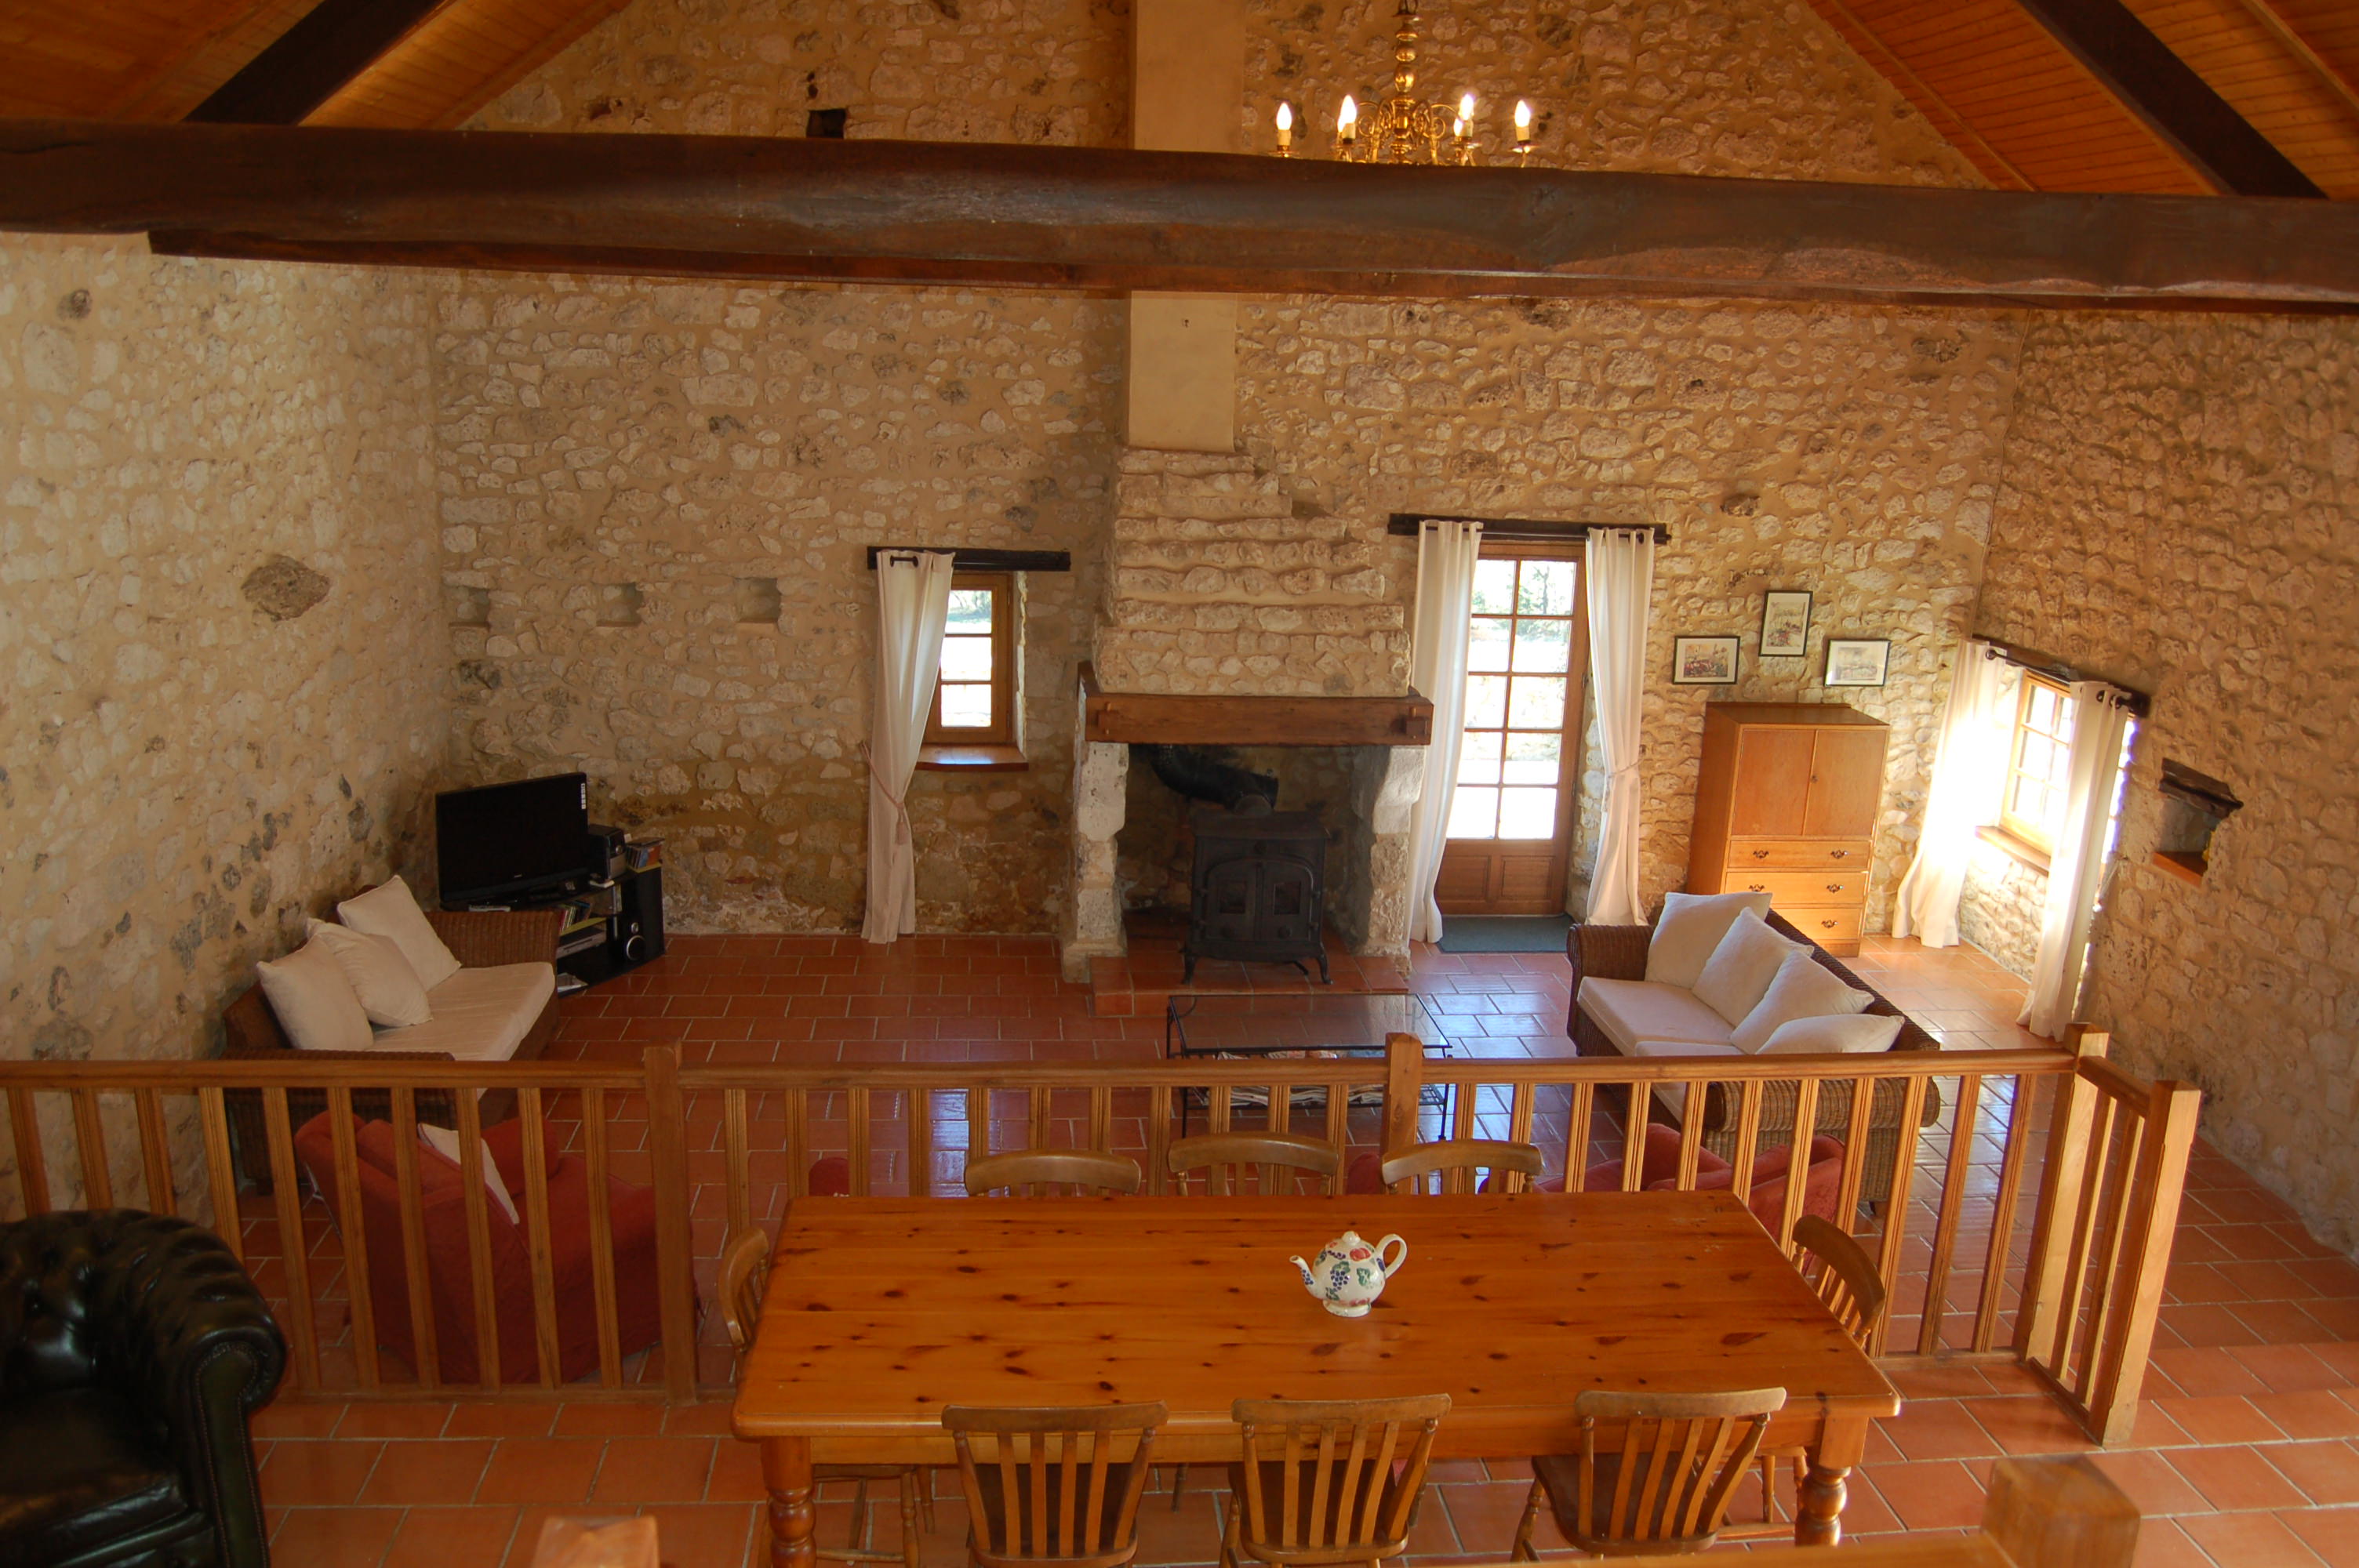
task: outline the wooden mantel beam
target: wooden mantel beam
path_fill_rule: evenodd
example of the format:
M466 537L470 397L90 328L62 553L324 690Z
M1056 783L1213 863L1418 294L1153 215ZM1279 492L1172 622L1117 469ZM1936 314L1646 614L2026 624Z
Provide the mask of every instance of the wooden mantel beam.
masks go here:
M582 273L1391 297L1604 295L2006 306L2359 310L2359 204L2285 200L2035 193L1550 170L1369 168L1314 160L1000 145L0 121L0 231L148 233L158 251L192 254Z

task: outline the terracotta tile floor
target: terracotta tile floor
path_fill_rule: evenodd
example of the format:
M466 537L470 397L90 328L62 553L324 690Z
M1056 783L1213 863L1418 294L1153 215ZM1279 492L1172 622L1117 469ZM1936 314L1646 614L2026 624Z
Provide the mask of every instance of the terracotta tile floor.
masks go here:
M2218 1154L2198 1146L2136 1443L2097 1457L2149 1515L2139 1561L2155 1568L2359 1564L2359 1268L2310 1239L2286 1206ZM764 1561L753 1452L726 1436L727 1406L498 1405L463 1402L386 1406L287 1403L264 1413L256 1432L278 1561L293 1565L523 1563L547 1512L657 1514L669 1563L686 1568ZM774 1062L1146 1059L1161 1049L1161 1017L1095 1017L1087 988L1060 984L1051 944L1036 938L909 938L881 953L850 938L679 937L664 961L566 1002L557 1056L636 1055L647 1043L675 1043L689 1059ZM1923 1366L1896 1372L1908 1408L1876 1432L1844 1517L1854 1536L1971 1525L1994 1457L2087 1449L2056 1405L2011 1368ZM1570 969L1554 955L1451 955L1419 947L1408 980L1461 1055L1561 1055ZM1854 968L1955 1047L2013 1045L2021 985L1978 953L1873 939ZM1420 1561L1504 1556L1524 1494L1520 1465L1442 1465L1414 1546ZM1217 1552L1216 1480L1200 1474L1174 1512L1162 1495L1147 1510L1142 1563L1209 1563ZM1923 1269L1923 1236L1951 1123L1947 1115L1921 1148L1910 1263ZM962 1563L962 1508L946 1496L923 1551L928 1564ZM2006 1107L1988 1099L1972 1168L1987 1229L1986 1188ZM849 1496L825 1498L821 1530L842 1540ZM875 1506L879 1544L897 1540L897 1515L889 1499ZM1906 1328L1921 1303L1922 1273L1897 1303ZM248 1226L268 1272L266 1221ZM330 1257L334 1238L322 1229L311 1250Z

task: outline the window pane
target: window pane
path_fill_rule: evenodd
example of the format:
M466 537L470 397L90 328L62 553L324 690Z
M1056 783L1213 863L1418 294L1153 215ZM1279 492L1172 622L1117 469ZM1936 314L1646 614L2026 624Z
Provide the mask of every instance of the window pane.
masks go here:
M992 624L994 590L984 589L954 589L950 595L948 630L952 633L988 633Z
M2043 823L2046 816L2047 792L2037 781L2026 778L2018 780L2008 809L2017 817L2030 823Z
M1504 617L1477 616L1472 622L1469 669L1481 672L1497 672L1508 669L1510 620Z
M1514 610L1516 561L1508 560L1477 560L1472 608L1478 613L1506 614Z
M940 689L941 723L944 728L980 728L989 726L992 720L992 690L988 685L944 685Z
M1510 759L1504 763L1504 781L1510 784L1538 785L1555 785L1559 781L1559 760L1552 758L1543 759Z
M2056 699L2056 715L2053 733L2060 740L2069 741L2076 728L2077 706L2075 700L2067 696Z
M1493 837L1497 816L1499 791L1495 788L1473 788L1462 786L1454 793L1447 836L1452 838L1487 838Z
M989 681L992 675L992 639L988 637L951 636L944 639L940 669L940 678L950 681Z
M2025 711L2025 721L2027 726L2043 730L2053 730L2056 714L2055 694L2048 687L2035 683L2031 687Z
M1568 669L1571 622L1562 620L1527 620L1517 622L1514 650L1514 668L1517 673L1531 672L1542 673L1563 672Z
M1480 729L1498 729L1506 723L1507 677L1500 676L1469 676L1466 687L1466 727Z
M1562 676L1518 676L1514 679L1510 710L1511 723L1518 729L1561 729L1566 682Z
M1555 831L1558 792L1552 788L1508 788L1501 791L1498 837L1504 838L1541 839L1552 838Z
M1465 736L1461 752L1459 777L1460 783L1474 784L1495 784L1499 783L1503 736L1496 730L1485 732L1470 732Z
M2054 743L2042 736L2027 733L2024 738L2018 771L2027 778L2043 781L2049 777L2053 762Z
M1571 614L1577 570L1575 563L1560 561L1525 561L1523 566L1518 608L1523 613L1561 616Z

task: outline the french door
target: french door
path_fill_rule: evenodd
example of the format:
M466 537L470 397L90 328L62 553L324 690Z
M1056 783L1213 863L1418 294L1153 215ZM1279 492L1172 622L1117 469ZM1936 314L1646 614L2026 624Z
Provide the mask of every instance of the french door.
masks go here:
M1465 697L1465 735L1435 898L1445 914L1550 914L1563 913L1581 770L1582 718L1587 661L1586 612L1576 560L1562 558L1563 546L1485 542L1476 568Z

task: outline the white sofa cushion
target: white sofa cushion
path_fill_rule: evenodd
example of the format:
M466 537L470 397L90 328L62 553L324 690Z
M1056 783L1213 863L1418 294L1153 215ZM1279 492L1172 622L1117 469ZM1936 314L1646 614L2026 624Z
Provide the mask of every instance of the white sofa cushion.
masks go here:
M345 973L324 944L312 940L279 959L256 964L257 978L273 1015L295 1048L305 1050L342 1051L367 1050L372 1043L368 1018Z
M1757 913L1748 910L1738 913L1693 987L1695 998L1726 1022L1732 1032L1759 1002L1788 954L1804 952L1801 946L1772 932Z
M1641 1040L1670 1041L1727 1047L1731 1033L1727 1023L1685 988L1652 982L1584 978L1576 1001L1620 1052L1631 1055Z
M1764 995L1732 1032L1732 1043L1746 1053L1757 1052L1782 1024L1803 1018L1852 1015L1863 1011L1874 999L1870 994L1849 985L1806 951L1795 951L1785 957Z
M555 970L547 961L461 969L428 993L433 1017L429 1022L412 1027L378 1032L375 1044L387 1050L447 1052L459 1061L509 1061L555 992Z
M1651 1057L1735 1056L1745 1054L1732 1044L1711 1045L1691 1042L1646 1039L1636 1042L1628 1053L1634 1056ZM1683 1115L1685 1085L1673 1083L1655 1085L1653 1092L1656 1098L1676 1115Z
M341 967L371 1024L392 1027L425 1023L431 1016L426 991L397 944L388 937L368 935L341 925L311 920L306 925L308 942L320 944Z
M479 1159L482 1180L493 1204L512 1223L519 1223L519 1215L514 1201L504 1184L488 1141L479 1138ZM458 1130L421 1124L418 1129L420 1141L463 1171L460 1151L460 1135Z
M1806 1017L1790 1021L1773 1032L1757 1054L1825 1054L1880 1052L1890 1049L1904 1023L1900 1017L1864 1013L1854 1015Z
M380 886L337 905L337 913L343 925L363 934L388 937L399 947L420 983L429 994L459 971L462 966L436 933L404 881L397 875Z
M1701 895L1675 892L1667 894L1649 941L1645 980L1692 989L1732 923L1746 909L1766 917L1771 907L1770 894L1744 892Z

